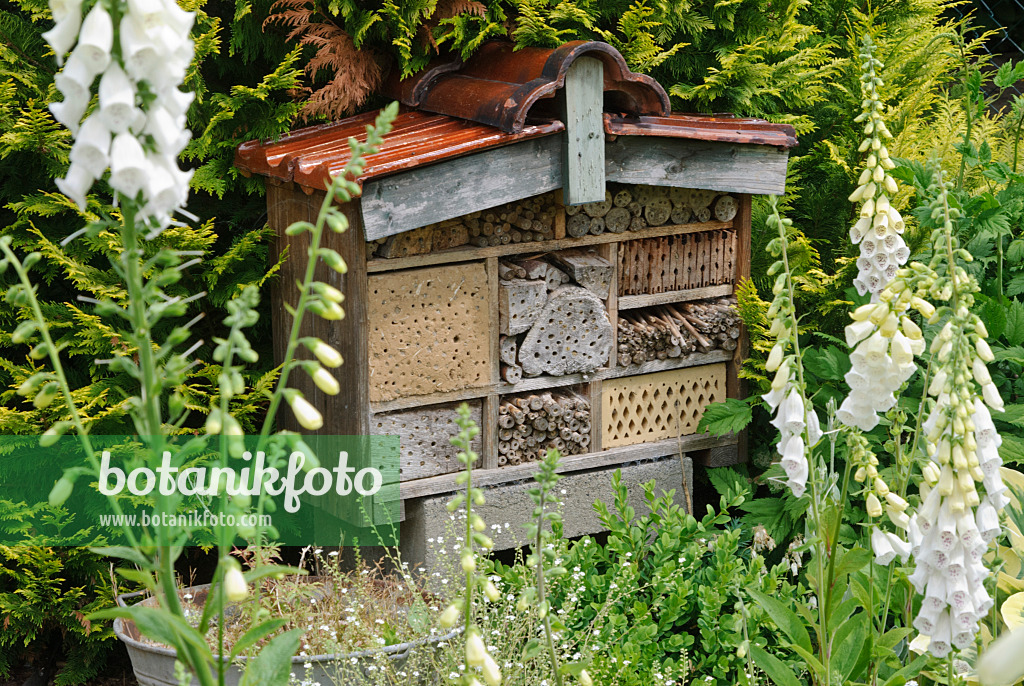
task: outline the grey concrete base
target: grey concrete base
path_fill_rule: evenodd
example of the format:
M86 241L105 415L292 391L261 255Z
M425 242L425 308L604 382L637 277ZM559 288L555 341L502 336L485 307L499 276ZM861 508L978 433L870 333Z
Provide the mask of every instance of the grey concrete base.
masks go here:
M630 504L638 516L647 513L642 484L652 480L657 481L656 495L674 489L674 502L685 509L692 500L693 462L689 457L670 456L660 459L594 470L564 474L557 487L561 498L565 537L573 537L605 531L592 504L600 499L611 507L613 500L611 477L616 468L622 470L622 483L628 488ZM464 518L450 514L446 508L452 493L406 501L406 518L400 531L402 558L411 565L432 570L457 564L458 536L464 536ZM484 488L487 503L482 506L474 506L473 511L481 516L488 526L487 534L494 539L496 551L519 547L527 543L524 525L531 516L534 506L527 491L535 482L531 480ZM690 498L683 492L685 468L685 482Z

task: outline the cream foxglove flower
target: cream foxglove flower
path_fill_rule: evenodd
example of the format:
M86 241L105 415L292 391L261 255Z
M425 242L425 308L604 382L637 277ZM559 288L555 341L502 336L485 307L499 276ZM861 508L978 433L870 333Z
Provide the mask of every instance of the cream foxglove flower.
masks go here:
M333 368L337 368L343 363L342 356L332 347L318 339L306 340L306 345L317 359L325 366Z
M488 653L485 657L482 667L482 673L485 683L489 686L499 686L502 682L502 676L499 667L493 658Z
M336 378L332 374L322 367L317 367L316 371L312 375L313 381L320 390L329 395L337 395L340 391L340 385Z

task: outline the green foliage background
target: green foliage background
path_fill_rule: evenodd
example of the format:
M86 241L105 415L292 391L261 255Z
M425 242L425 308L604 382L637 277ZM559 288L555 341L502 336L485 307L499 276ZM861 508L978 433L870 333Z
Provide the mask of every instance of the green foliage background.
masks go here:
M868 2L853 0L309 0L318 18L341 29L359 50L406 76L440 53L470 54L487 38L509 36L520 46L552 46L574 39L605 40L621 50L632 69L651 74L670 91L676 111L731 112L794 124L802 138L790 165L788 213L804 231L794 260L800 269L801 309L814 313L821 343L842 330L853 251L846 237L860 132L851 120L860 109L855 40L865 27L874 29L884 62L893 154L917 160L935 148L951 160L958 154L951 145L967 123L957 84L978 51L949 12L954 0L890 0L868 18ZM208 342L218 333L219 309L246 284L268 285L277 268L270 258L261 180L243 178L231 167L235 147L247 139L277 137L294 126L304 87L318 89L328 74L309 84L302 72L313 51L284 41L285 31L263 25L272 10L270 0L179 0L186 9L197 11L196 56L186 84L198 94L188 118L194 136L182 160L196 170L189 208L200 221L165 233L160 239L206 252L206 260L177 285L178 293L208 292L193 310L210 314L195 329ZM0 8L0 224L21 251L42 251L39 287L93 432L114 434L128 431L122 400L127 380L94 363L123 345L76 297L100 292L121 299L103 265L118 248L114 235L59 244L85 221L116 212L103 188L96 188L84 217L52 185L67 167L70 135L51 118L46 104L55 99L53 59L40 34L51 26L46 0L10 0ZM14 389L37 368L27 349L0 332L0 433L32 435L64 417L60 400L41 412L23 402ZM39 598L53 572L48 560L64 556L28 551L8 555L0 565L29 571L0 576L0 619L25 611L23 598ZM13 639L0 641L0 679L8 675L26 644L69 633L68 607L40 600L35 607L41 621L7 630ZM258 391L273 381L266 304L253 340L263 341L262 364L249 380L256 391L238 400L235 414L250 429L264 407ZM216 368L205 345L195 353L200 363L181 392L195 415L189 426L198 427L215 394ZM64 644L69 653L62 683L83 683L101 663L92 641L105 642L110 633L96 629ZM1007 158L1010 122L985 113L972 135L992 138L997 157ZM68 574L56 594L88 605L105 597L81 575ZM746 287L741 304L756 341L763 306L755 287ZM38 514L13 503L0 502L0 519L13 520ZM754 256L763 255L763 207L754 208ZM0 331L12 332L19 312L0 301ZM1007 245L1006 258L1024 262L1024 248ZM24 465L8 465L0 453L0 475L16 474ZM1007 357L1008 375L1024 360L1024 353ZM1013 314L1005 330L1015 332L1024 315ZM762 286L763 265L754 262L755 286ZM978 185L983 172L971 168L967 180ZM757 355L747 371L756 380L759 375ZM1015 333L1009 349L1024 344ZM383 102L371 95L365 108Z

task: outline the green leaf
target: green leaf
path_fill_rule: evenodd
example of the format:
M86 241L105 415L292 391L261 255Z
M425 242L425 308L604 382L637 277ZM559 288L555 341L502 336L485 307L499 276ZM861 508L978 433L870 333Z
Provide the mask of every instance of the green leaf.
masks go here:
M730 398L722 402L711 403L705 409L697 429L697 433L709 432L716 436L723 436L731 432L737 433L743 430L752 420L751 408L745 401Z
M255 644L265 637L271 634L288 623L286 619L273 619L262 623L250 629L237 640L230 653L230 660L234 660L236 656L242 653L251 646Z
M1007 432L1002 433L1002 443L998 450L1000 456L1004 464L1024 464L1024 439Z
M1007 322L1004 334L1006 340L1009 346L1019 346L1024 344L1024 303L1017 301L1011 301L1011 303L1006 309L1006 318Z
M851 366L849 355L836 346L830 345L824 348L805 348L804 353L804 367L821 380L841 380Z
M788 637L791 642L802 647L809 652L812 648L810 637L802 620L788 607L781 601L752 588L747 588L748 593Z
M832 639L833 654L831 664L833 669L840 674L844 682L850 680L851 675L858 662L862 652L867 649L867 613L862 612L852 616L837 629Z
M523 661L525 662L534 659L540 655L542 651L542 645L540 639L534 638L529 641L526 645L523 652Z
M795 676L788 665L778 658L770 654L760 647L755 645L750 645L750 653L754 661L766 674L776 686L801 686L801 682Z
M249 661L238 686L287 686L291 672L291 658L298 650L303 629L292 629L272 639L260 652L255 659Z
M890 676L882 686L899 686L907 681L908 676L920 674L925 667L929 659L929 654L927 653L919 656L910 663Z
M97 555L104 557L113 557L123 559L136 564L145 569L154 569L152 562L145 557L142 553L133 548L125 546L114 546L110 547L96 547L90 548L90 551Z
M706 473L713 486L718 494L732 500L738 495L746 496L750 491L750 486L748 482L741 474L731 467L721 467L719 468L706 469Z
M202 635L182 618L177 616L162 608L139 605L135 605L127 608L114 608L89 614L89 619L110 619L119 617L129 619L134 622L143 635L153 640L175 648L180 654L187 645L192 647L208 660L212 662L213 656Z
M1006 329L1007 320L1006 309L998 300L990 299L985 302L978 312L979 317L984 321L989 333L991 340L997 340L1002 336Z
M845 553L840 561L836 563L834 575L838 578L861 570L871 562L871 552L861 547L855 547Z

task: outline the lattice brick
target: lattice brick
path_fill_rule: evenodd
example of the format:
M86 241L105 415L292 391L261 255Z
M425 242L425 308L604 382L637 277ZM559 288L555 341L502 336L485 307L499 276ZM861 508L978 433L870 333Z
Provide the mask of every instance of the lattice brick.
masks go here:
M692 289L733 283L735 277L736 233L729 229L717 229L707 231L656 238L640 239L621 243L618 251L619 295L639 295Z
M489 336L492 325L492 314L488 306L487 278L483 262L374 274L369 277L368 302L370 384L370 401L378 401L483 386L490 382Z
M374 435L398 435L400 439L400 480L405 481L459 471L463 467L456 457L457 449L450 444L450 438L459 431L456 423L458 403L453 403L371 416L370 433ZM471 416L478 426L482 424L481 400L469 400ZM479 435L474 441L474 450L481 451Z
M723 400L725 395L726 365L722 363L603 381L602 393L602 447L606 449L621 446L652 442L695 433L704 409L709 403Z

